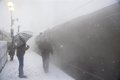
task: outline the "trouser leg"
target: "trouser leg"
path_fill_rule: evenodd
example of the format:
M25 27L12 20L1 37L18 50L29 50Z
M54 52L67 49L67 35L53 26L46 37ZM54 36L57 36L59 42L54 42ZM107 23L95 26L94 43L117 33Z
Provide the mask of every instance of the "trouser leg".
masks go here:
M9 52L10 58L11 62L12 61L14 57L15 51L11 51Z
M49 56L44 56L42 57L43 59L43 68L45 72L48 72L49 68Z
M10 55L10 61L12 61L12 55Z
M13 57L12 55L11 60L13 60L14 55Z
M24 75L23 68L23 66L24 56L22 55L18 56L17 55L19 62L19 66L18 71L19 69L19 75Z
M13 60L15 53L15 51L13 51L11 59Z
M14 56L14 52L12 56L11 54L11 60L13 60Z
M45 67L46 72L48 72L49 68L49 59L46 59L45 64L46 64Z

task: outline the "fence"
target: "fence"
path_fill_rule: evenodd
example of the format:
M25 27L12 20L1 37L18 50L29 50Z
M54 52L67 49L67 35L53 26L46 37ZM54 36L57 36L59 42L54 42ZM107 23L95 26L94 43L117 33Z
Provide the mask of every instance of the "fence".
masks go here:
M3 41L0 41L0 73L2 71L3 67L4 67L7 60L7 42Z

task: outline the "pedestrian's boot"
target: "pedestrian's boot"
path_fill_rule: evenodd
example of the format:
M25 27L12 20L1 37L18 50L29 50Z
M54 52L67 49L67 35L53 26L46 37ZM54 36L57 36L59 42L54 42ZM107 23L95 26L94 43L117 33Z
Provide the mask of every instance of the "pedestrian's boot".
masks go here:
M21 66L20 64L19 69L19 76L17 77L22 78L26 78L28 77L24 75L23 69L23 65Z
M27 76L23 75L19 75L19 78L27 78Z

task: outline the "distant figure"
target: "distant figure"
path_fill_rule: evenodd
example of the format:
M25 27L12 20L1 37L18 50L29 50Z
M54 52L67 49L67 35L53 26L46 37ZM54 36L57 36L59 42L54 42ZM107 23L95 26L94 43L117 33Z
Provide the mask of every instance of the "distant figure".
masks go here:
M8 46L8 50L10 57L10 61L14 61L13 60L15 53L15 47L14 43L9 43Z
M28 77L24 75L23 67L24 65L24 55L26 50L29 49L29 46L25 44L27 43L25 41L24 44L18 47L17 48L17 57L19 61L19 77L22 78L26 78Z
M53 48L51 44L48 40L49 39L44 36L41 36L43 37L39 37L41 38L38 43L38 48L40 49L43 62L43 68L46 74L49 70L49 59L50 53L53 54ZM42 35L44 34L39 34ZM42 40L41 41L41 39L42 39Z

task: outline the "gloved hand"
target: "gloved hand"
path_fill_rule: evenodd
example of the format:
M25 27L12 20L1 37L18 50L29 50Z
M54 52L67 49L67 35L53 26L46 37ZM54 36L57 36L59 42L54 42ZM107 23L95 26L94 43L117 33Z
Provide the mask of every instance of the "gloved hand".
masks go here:
M28 50L30 48L29 45L26 45L26 50Z

